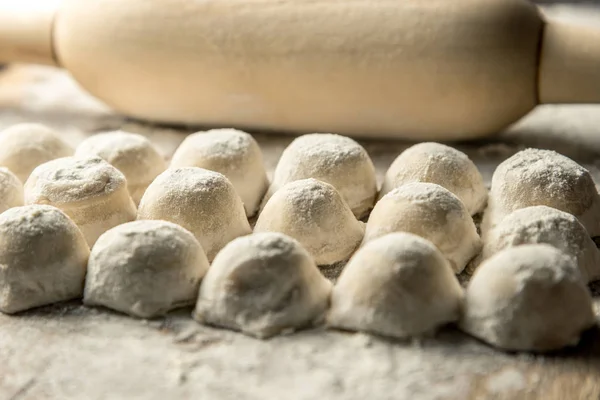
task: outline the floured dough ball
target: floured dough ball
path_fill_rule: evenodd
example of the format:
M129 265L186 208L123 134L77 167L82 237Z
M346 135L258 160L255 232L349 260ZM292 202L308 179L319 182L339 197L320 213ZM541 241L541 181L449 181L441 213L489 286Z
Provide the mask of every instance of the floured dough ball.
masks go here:
M9 209L0 215L0 311L4 313L15 313L36 307L81 297L83 292L89 248L82 234L73 221L57 208L46 205L29 205Z
M149 184L161 173L166 169L166 162L162 156L149 140L142 135L120 131L114 131L91 136L79 144L74 155L82 157L97 156L105 160L123 173L126 179L129 192L136 206Z
M204 249L209 261L213 260L217 253L229 242L237 237L251 233L251 228L245 214L243 204L234 187L225 176L219 173L195 167L169 168L155 179L148 188L141 200L138 211L138 219L165 220L178 224L193 233Z
M34 123L23 123L9 127L0 133L0 166L6 167L10 170L18 177L21 182L25 182L33 170L40 165L54 159L70 156L73 154L73 148L63 141L55 131L43 125Z
M589 172L577 163L566 157L550 150L527 149L517 153L499 165L493 174L489 200L489 205L484 217L482 228L484 235L507 215L513 211L530 206L545 205L571 214L578 218L592 237L600 236L600 199L593 180Z
M428 183L409 183L393 190L387 194L377 203L370 216L367 226L363 243L367 242L392 232L409 232L425 238L437 246L449 261L455 273L461 272L472 258L478 254L482 247L482 243L470 214L462 202L456 196L446 189L436 184Z
M278 233L260 233L239 238L232 241L218 254L202 282L194 316L199 322L239 331L258 338L265 338L306 327L321 321L328 306L331 284L320 272L310 256L296 240Z
M257 143L250 134L234 129L216 129L205 132L199 132L188 136L177 149L171 161L171 168L186 167L198 167L222 173L230 180L243 202L247 217L254 216L268 187L268 180L263 161L261 150Z
M377 187L375 171L373 164L365 149L355 141L347 137L333 134L308 134L297 138L285 149L279 161L275 171L272 183L265 198L265 202L279 189L287 183L298 180L309 178L314 178L333 185L348 204L356 217L360 219L365 216L373 206L377 195Z
M407 183L420 182L435 183L447 189L458 197L465 205L472 216L484 210L488 194L481 174L476 166L467 155L460 151L451 147L437 143L425 142L413 146L407 149L398 156L391 165L386 173L382 188L380 192L381 197L394 189Z
M19 179L10 171L6 168L0 166L0 213L1 213L10 208L24 205L23 186Z
M315 179L305 179L288 183L276 192L266 204L255 225L255 232L281 232L299 241L302 245L312 256L317 264L324 266L347 260L360 244L364 234L364 224L356 219L348 206L333 186Z
M581 277L574 258L547 244L529 244L505 249L485 261L476 271L466 290L465 302L460 325L464 331L496 347L513 351L530 351L541 352L555 350L578 343L581 333L595 324L591 295Z
M418 236L407 233L391 233L368 243L358 251L346 266L332 292L331 307L327 320L329 326L350 330L364 331L391 337L403 338L420 335L431 332L440 326L458 320L463 291L448 262L432 243Z
M483 258L485 259L506 248L526 244L546 243L555 247L570 255L575 257L584 281L588 282L600 278L600 253L584 227L573 215L545 206L533 206L517 210L505 217L495 228L491 230L485 242L483 253Z
M67 214L78 225L91 248L100 235L109 229L120 224L134 220L136 215L136 209L127 189L126 179L121 172L99 157L66 157L50 161L37 167L32 173L25 185L25 204L47 204L55 206Z
M92 250L89 260L84 296L84 304L94 306L102 306L141 318L150 318L160 316L173 309L193 304L196 300L200 281L209 267L207 258L199 243L191 233L180 226L166 221L154 221L147 220L132 222L120 225L104 233L98 240Z

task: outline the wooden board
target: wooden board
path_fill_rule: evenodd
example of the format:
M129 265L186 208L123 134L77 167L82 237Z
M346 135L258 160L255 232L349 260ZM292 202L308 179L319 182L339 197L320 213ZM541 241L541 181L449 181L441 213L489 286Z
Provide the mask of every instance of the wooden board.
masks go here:
M592 329L577 348L547 356L519 355L499 352L449 327L435 336L418 341L396 342L361 334L335 332L318 329L265 341L254 340L239 334L200 326L189 318L190 310L182 310L160 320L140 321L104 310L88 309L75 302L37 309L18 316L0 316L0 399L167 399L185 398L220 399L366 399L600 399L600 332ZM0 129L21 121L40 121L58 129L74 147L85 137L100 131L123 129L148 135L168 158L187 133L201 128L181 129L151 126L116 115L83 93L67 75L54 69L28 66L12 66L0 73ZM583 163L600 182L600 106L554 107L540 108L506 132L485 142L454 144L475 160L488 183L495 165L525 146L555 149ZM373 141L361 141L375 161L379 180L391 162L409 143ZM270 174L291 137L256 133ZM573 12L561 8L548 10L560 16L571 17ZM595 298L596 313L600 316L600 298ZM584 11L581 20L590 20L590 12ZM600 285L592 288L597 293Z

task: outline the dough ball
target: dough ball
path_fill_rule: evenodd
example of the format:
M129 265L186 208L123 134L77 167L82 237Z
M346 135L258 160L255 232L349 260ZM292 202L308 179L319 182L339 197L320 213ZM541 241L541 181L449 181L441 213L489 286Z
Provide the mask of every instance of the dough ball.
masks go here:
M98 240L92 250L89 260L84 296L84 304L94 306L102 306L141 318L150 318L160 316L173 309L193 304L197 297L200 281L209 267L208 261L204 252L194 235L180 226L166 221L155 221L145 220L122 224L104 233Z
M113 131L92 136L80 143L76 150L75 156L86 157L97 156L105 160L123 173L126 179L129 192L136 206L149 184L161 173L166 169L166 162L163 157L148 139L141 135L120 131Z
M14 173L21 182L25 182L33 170L40 165L54 159L70 156L73 154L73 150L68 144L63 141L55 131L43 125L34 123L23 123L9 127L0 133L0 166L6 167Z
M277 191L266 204L255 225L255 232L281 232L299 241L302 245L312 256L318 265L328 265L347 260L360 244L364 234L364 224L356 219L350 209L336 189L331 185L315 179L306 179L290 182Z
M4 167L0 167L0 213L1 213L10 208L24 205L23 186L21 182L11 171Z
M259 233L235 239L226 246L216 257L201 285L199 296L193 317L200 322L239 331L258 338L265 338L306 327L321 320L327 308L332 284L321 274L311 257L296 240L279 233Z
M287 183L298 180L309 178L314 178L333 185L348 204L355 216L359 219L363 218L373 206L377 195L377 187L375 171L373 164L365 149L355 141L347 137L333 134L308 134L297 138L285 149L277 165L272 183L266 196L265 201L269 199L275 192Z
M218 172L226 176L233 185L243 202L247 217L255 215L269 184L263 161L262 153L257 143L250 134L234 129L215 129L204 132L199 132L188 136L175 152L171 161L171 168L186 167L198 167Z
M83 292L89 248L82 234L73 221L57 208L46 205L29 205L9 209L0 215L0 311L4 313L15 313L36 307L81 297Z
M517 153L499 165L492 178L488 209L484 215L482 227L484 235L512 211L530 206L543 205L573 214L584 226L592 237L600 235L600 199L593 180L589 172L577 163L566 157L550 150L527 149Z
M136 211L135 206L129 194L125 177L121 172L99 157L66 157L47 162L37 167L32 173L25 185L25 204L47 204L55 206L64 212L76 223L83 233L90 247L94 244L98 237L110 228L135 219Z
M449 261L455 273L461 272L472 258L478 254L482 247L482 243L470 214L462 202L456 196L446 189L436 184L430 183L409 183L393 190L387 194L376 204L367 223L364 243L392 232L409 232L427 239L437 246Z
M573 215L545 206L533 206L517 210L508 215L491 231L486 239L483 252L483 258L485 259L506 248L526 244L544 243L551 245L568 254L574 256L585 282L600 279L600 253L584 227Z
M407 149L396 158L387 171L380 194L381 197L394 189L407 183L420 182L435 183L447 189L458 197L465 205L471 215L482 212L486 204L488 193L479 170L466 154L454 148L437 143L425 142L413 146Z
M158 176L150 185L141 200L138 212L138 219L165 220L178 224L193 233L204 249L209 261L213 260L217 253L229 242L237 237L251 233L251 228L245 214L244 208L241 200L230 181L223 174L195 167L170 168Z
M506 249L496 254L484 262L476 271L467 288L463 312L460 324L464 331L498 348L514 351L530 351L541 352L555 350L578 343L581 333L591 327L595 323L591 296L580 274L574 258L547 244L529 244Z
M356 253L345 267L332 292L331 307L327 320L329 326L356 331L364 331L386 336L401 338L421 335L432 331L441 325L458 320L463 291L448 262L441 253L431 242L410 233L392 233L369 242Z

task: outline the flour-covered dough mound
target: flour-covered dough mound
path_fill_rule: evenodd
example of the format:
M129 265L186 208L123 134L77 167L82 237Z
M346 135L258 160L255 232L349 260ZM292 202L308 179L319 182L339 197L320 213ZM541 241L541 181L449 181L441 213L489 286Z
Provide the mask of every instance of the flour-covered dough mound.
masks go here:
M169 221L180 225L193 233L202 246L209 260L212 261L218 252L229 242L237 237L251 233L251 228L245 214L244 208L241 200L230 181L223 174L196 167L185 167L183 168L169 168L155 179L148 188L141 200L138 211L138 219L163 220Z
M320 272L308 252L296 241L280 233L258 233L233 240L218 254L202 282L194 316L200 322L239 331L258 338L265 338L306 327L321 320L328 306L331 288L331 284Z
M364 224L356 219L350 209L336 189L330 184L314 179L305 179L291 182L285 185L274 194L265 206L256 223L255 232L281 232L299 241L310 253L318 265L330 265L348 259L360 244L364 233Z
M65 143L55 131L41 124L33 123L21 123L10 127L0 132L0 166L6 167L18 177L21 182L25 182L33 170L38 166L48 161L58 158L70 156L74 153L72 147Z
M198 167L219 172L226 176L234 186L243 202L248 217L254 216L267 189L269 183L263 161L262 153L257 143L250 134L234 129L215 129L204 132L199 132L188 136L177 149L171 161L171 168L186 167Z
M592 237L600 236L600 199L593 180L589 172L571 159L550 150L527 149L517 153L499 165L493 175L489 199L489 205L484 217L482 228L484 235L507 215L513 211L530 206L543 205L555 208L569 213L578 218Z
M373 206L377 195L377 187L375 171L373 164L365 149L352 139L339 135L318 133L301 136L295 139L284 151L275 170L273 180L264 201L269 199L276 191L287 183L301 179L314 178L333 185L348 204L357 218L363 218Z
M90 255L84 295L84 304L94 306L102 306L138 317L147 318L160 316L173 309L193 304L196 300L200 282L209 266L205 253L193 234L178 225L165 221L142 220L123 224L106 232L98 239Z
M498 348L515 351L532 351L539 352L550 351L577 344L581 333L595 324L591 297L578 269L575 259L552 246L545 244L528 244L503 250L486 260L476 271L466 290L465 302L460 324L464 331Z
M32 173L25 185L25 204L47 204L55 206L67 214L80 228L91 248L100 235L109 229L120 224L134 220L136 215L136 209L127 188L127 182L123 174L114 167L99 157L66 157L47 162L37 167Z
M380 198L395 188L411 182L424 182L438 184L453 193L465 204L471 215L476 214L484 210L487 200L487 190L484 184L482 176L475 164L467 155L456 149L439 143L425 142L413 146L407 149L398 156L391 165L386 173L382 188L380 192Z
M600 252L584 227L573 215L547 206L533 206L517 210L508 215L497 225L487 235L483 251L483 259L489 258L494 254L506 248L526 244L547 243L575 257L583 278L586 282L600 279Z
M472 258L478 254L482 247L482 243L470 214L459 198L443 187L432 183L409 183L393 190L384 196L374 207L367 224L363 244L392 232L409 232L427 239L437 246L449 261L455 273L461 272Z
M10 208L24 205L23 186L21 182L11 171L4 167L0 167L0 213L1 213Z
M9 209L0 215L0 311L4 313L15 313L36 307L81 297L83 292L89 248L82 234L73 221L57 208L46 205L29 205Z
M96 156L100 157L122 172L126 178L129 192L136 205L138 204L148 185L161 173L166 169L166 162L163 157L149 140L142 135L120 131L114 131L94 135L81 142L74 155L82 157Z
M430 333L440 326L458 320L463 291L448 262L441 253L431 242L410 233L392 233L369 242L354 255L341 274L332 292L331 305L327 320L329 326L350 330L363 331L392 337L403 338Z

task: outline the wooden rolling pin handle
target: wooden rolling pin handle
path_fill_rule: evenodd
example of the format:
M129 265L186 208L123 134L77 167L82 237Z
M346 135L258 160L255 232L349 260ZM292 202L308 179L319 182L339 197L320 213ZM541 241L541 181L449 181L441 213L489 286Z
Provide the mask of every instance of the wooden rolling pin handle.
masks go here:
M538 90L539 102L543 104L600 103L600 29L593 27L569 24L550 20L545 27L540 57Z
M53 20L61 0L0 0L0 63L20 62L51 65L56 65L52 40Z

